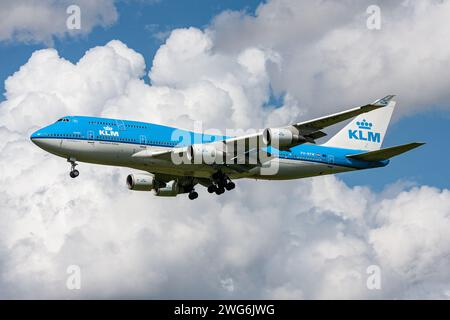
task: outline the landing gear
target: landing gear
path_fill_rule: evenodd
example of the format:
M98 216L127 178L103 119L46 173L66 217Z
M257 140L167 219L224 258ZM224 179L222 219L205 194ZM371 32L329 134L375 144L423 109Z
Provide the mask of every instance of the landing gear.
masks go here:
M225 192L225 188L223 187L217 187L216 191L214 192L218 195L223 194Z
M230 191L231 190L235 188L235 183L231 181L229 181L225 186L226 190Z
M70 158L67 160L71 165L71 169L70 174L69 174L71 178L75 178L79 176L79 171L74 168L79 164L76 163L76 159L72 158Z
M222 194L226 191L225 190L229 191L234 189L235 187L235 183L231 181L231 179L220 171L219 171L212 175L213 185L212 183L209 187L208 185L208 192L210 193L214 193L214 192L218 195Z
M210 193L212 193L216 192L217 187L215 186L217 185L212 184L208 186L207 191Z
M75 169L76 170L72 170L69 175L70 175L71 178L75 178L79 176L79 171Z
M196 200L194 199L198 198L198 193L196 191L192 190L193 191L189 192L188 198L191 200Z

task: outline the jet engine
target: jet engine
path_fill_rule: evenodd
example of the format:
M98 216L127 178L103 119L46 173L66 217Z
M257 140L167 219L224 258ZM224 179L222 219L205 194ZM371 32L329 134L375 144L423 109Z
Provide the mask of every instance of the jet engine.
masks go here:
M272 145L276 147L284 148L288 148L302 143L309 142L308 138L298 134L298 130L293 127L291 128L268 128L263 131L263 141L265 145Z
M156 183L155 179L153 175L149 173L147 174L143 173L139 173L137 174L129 174L126 179L126 181L127 185L130 190L141 191L150 191L155 188Z
M215 146L210 144L195 144L188 147L186 155L189 161L194 160L194 163L204 163L209 164L218 163L222 163L224 154L222 150L217 150Z
M172 197L177 195L182 192L180 192L180 188L178 187L178 183L174 180L173 180L166 183L165 187L159 187L155 189L155 195L157 196Z

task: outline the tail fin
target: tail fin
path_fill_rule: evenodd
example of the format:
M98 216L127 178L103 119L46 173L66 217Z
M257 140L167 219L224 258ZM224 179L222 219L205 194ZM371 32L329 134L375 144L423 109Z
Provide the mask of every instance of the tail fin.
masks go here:
M371 151L380 149L388 126L396 103L391 100L392 96L388 96L387 102L386 106L357 116L351 122L325 143L322 145L333 147L350 149L365 150ZM384 103L383 98L374 102L373 104Z

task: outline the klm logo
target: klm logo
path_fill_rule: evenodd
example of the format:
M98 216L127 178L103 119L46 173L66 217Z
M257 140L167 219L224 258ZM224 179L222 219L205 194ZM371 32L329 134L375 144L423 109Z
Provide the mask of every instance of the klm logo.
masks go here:
M108 126L107 126L103 128L105 130L99 130L99 135L108 136L118 137L119 136L119 132L117 131L113 131L113 128Z
M381 137L380 133L375 132L371 131L372 129L372 123L368 122L364 119L360 122L356 122L357 125L359 129L354 130L350 129L348 131L349 135L349 139L352 139L366 141L380 143L381 139Z

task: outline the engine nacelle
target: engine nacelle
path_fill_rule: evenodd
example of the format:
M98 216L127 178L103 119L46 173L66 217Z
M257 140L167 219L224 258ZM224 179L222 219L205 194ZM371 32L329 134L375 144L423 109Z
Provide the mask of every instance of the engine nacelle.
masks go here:
M127 185L130 190L141 191L150 191L155 188L156 182L154 176L151 174L140 173L138 174L129 174L127 177L126 181Z
M264 144L268 145L272 145L276 147L291 147L308 141L304 136L294 133L296 129L291 130L286 128L268 128L263 131L263 140Z
M178 187L178 183L174 180L167 182L165 187L159 187L155 189L155 194L156 196L171 197L175 196L179 194L180 188Z
M186 154L189 161L193 161L199 164L204 163L208 164L219 163L223 163L224 152L216 149L215 145L207 144L195 144L188 147Z

